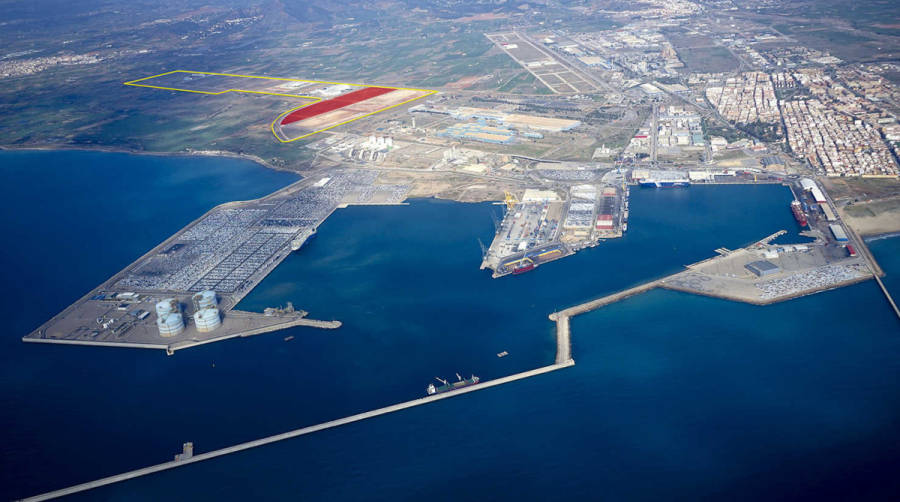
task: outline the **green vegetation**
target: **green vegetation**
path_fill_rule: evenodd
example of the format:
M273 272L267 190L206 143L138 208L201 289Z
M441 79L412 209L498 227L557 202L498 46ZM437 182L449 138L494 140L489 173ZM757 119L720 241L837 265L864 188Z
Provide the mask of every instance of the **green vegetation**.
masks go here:
M536 82L536 78L528 71L523 71L496 89L500 92L512 92L520 86L528 85L532 85Z
M781 133L781 125L758 121L757 122L746 124L739 124L735 126L749 135L767 143L780 141L784 138Z
M500 69L509 69L518 68L518 65L505 54L496 54L477 58L466 58L447 67L436 68L440 73L423 80L418 85L425 87L441 86L451 82L454 82L462 78L472 76L483 76L494 72Z
M776 98L779 100L788 100L811 95L807 88L798 86L793 88L775 89Z
M746 136L739 131L729 126L724 126L717 122L711 121L704 117L701 122L705 138L708 142L711 136L720 136L725 138L730 143L742 139Z

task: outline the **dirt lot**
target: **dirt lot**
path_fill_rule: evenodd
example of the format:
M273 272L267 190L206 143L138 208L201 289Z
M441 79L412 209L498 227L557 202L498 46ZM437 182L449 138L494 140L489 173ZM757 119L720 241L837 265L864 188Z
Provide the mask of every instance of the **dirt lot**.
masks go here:
M873 235L887 233L900 232L900 196L871 202L856 203L841 209L842 215L847 223L862 235Z
M824 185L830 195L836 200L867 201L869 200L900 196L900 180L887 178L823 178Z

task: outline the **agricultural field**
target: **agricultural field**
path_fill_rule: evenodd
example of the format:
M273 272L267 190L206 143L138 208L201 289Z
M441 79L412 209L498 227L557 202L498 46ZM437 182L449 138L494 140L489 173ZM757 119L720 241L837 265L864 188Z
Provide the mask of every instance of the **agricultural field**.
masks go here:
M282 142L295 141L336 127L422 98L436 92L423 89L413 89L297 79L178 70L157 75L128 81L125 85L137 87L219 96L226 94L241 93L297 99L300 104L278 115L271 124L272 133Z

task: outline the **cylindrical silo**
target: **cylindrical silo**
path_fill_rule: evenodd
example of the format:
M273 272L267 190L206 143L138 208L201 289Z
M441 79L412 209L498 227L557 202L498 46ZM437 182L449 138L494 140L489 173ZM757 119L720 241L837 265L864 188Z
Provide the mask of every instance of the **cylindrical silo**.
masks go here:
M173 298L168 298L160 301L156 304L156 312L158 317L162 317L169 313L174 312L180 311L179 305L177 301Z
M215 292L210 290L206 290L193 295L192 299L194 305L194 309L198 311L205 308L212 307L217 307L217 301Z
M218 308L212 307L208 307L199 310L193 314L194 321L198 332L210 332L220 326L221 322Z
M160 336L165 337L171 337L180 334L184 329L184 322L181 313L175 312L171 312L159 317L156 322L159 330Z

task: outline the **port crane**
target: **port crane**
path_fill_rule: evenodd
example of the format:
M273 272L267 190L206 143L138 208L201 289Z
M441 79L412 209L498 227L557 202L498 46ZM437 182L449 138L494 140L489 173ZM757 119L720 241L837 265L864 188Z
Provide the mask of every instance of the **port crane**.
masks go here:
M485 246L485 244L480 240L482 239L478 238L478 242L480 246L482 254L482 258L483 260L487 259L487 258L489 254L489 248Z
M506 191L505 194L505 201L508 211L512 211L516 205L520 202L516 196L510 192Z
M492 209L490 213L494 226L495 231L495 235L500 233L501 228L501 224L499 219L496 213Z

